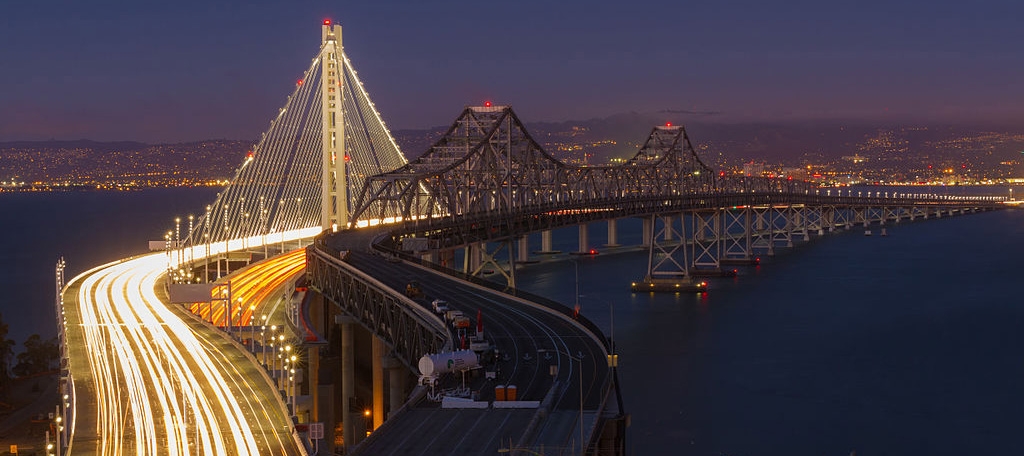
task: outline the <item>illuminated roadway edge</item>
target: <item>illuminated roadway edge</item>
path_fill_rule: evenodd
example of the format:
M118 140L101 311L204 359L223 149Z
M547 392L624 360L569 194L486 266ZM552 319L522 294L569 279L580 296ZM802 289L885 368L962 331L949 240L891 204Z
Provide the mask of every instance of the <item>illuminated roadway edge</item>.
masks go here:
M570 448L579 441L580 404L579 375L582 368L585 441L592 442L609 407L618 408L618 400L607 401L616 392L613 372L607 365L607 349L601 337L570 317L571 310L557 303L538 303L497 292L477 284L457 279L409 262L391 262L371 249L371 239L378 230L362 230L342 232L320 238L311 249L311 261L325 261L333 267L379 286L390 288L390 293L408 305L425 306L427 301L410 301L402 292L409 280L417 280L428 297L446 299L451 307L474 317L480 308L484 316L486 337L502 352L511 356L500 364L502 373L495 383L487 383L492 389L481 388L481 394L492 394L496 382L518 385L519 401L538 401L541 406L528 409L500 409L494 406L484 409L443 409L428 401L414 399L351 451L353 455L382 455L493 454L500 449L519 448ZM560 353L542 360L537 351L543 349L583 355L581 365ZM558 365L558 375L552 379L549 369L550 364ZM345 262L339 260L338 251L350 251ZM317 286L315 277L311 276L311 286Z
M169 265L178 263L177 252L142 255L96 267L73 278L62 292L62 306L71 379L74 390L67 454L200 454L207 455L306 454L289 420L282 400L256 362L224 334L204 324L177 306L170 306L162 283ZM181 251L183 261L201 259L203 250L213 255L258 245L259 239L249 238L213 246L201 246ZM310 236L310 229L283 234L290 240Z

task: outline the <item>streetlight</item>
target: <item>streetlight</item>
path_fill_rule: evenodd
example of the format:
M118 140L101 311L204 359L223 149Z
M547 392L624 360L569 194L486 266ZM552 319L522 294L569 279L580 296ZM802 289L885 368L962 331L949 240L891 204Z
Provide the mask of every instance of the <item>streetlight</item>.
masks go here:
M265 358L265 338L267 315L261 315L261 350L261 363L264 367L266 365ZM253 352L255 355L255 346Z
M249 320L250 326L250 344L253 344L254 348L255 332L255 328L254 315L255 305L249 305L250 316Z
M243 336L243 327L242 329L244 314L243 300L240 296L237 300L238 304L239 316L238 324L236 325L238 332L238 339L241 340Z
M574 259L573 263L575 267L575 300L573 318L577 320L581 309L579 301L580 294L579 289L579 261Z
M290 356L289 382L290 402L292 415L296 415L296 403L295 405L297 395L295 389L295 375L296 371L295 369L297 357L295 354Z
M580 454L581 456L585 453L583 423L583 381L582 370L583 372L582 358L574 356L570 354L557 349L538 349L538 353L554 352L566 356L579 364L579 368L578 372L579 376L579 399L580 403L579 418L579 435Z
M270 345L272 349L271 358L271 375L277 375L273 372L276 367L276 352L277 348L276 343L276 334L277 326L272 324L271 328L271 332ZM266 367L267 363L265 361L265 352L264 354L264 364Z
M285 352L283 360L282 358L281 366L282 374L286 373L287 371L285 366L288 364L288 360L292 354L292 345L285 345ZM281 336L281 340L284 344L285 339L285 335L283 333ZM284 376L282 376L282 380L284 380ZM284 383L284 381L281 382Z

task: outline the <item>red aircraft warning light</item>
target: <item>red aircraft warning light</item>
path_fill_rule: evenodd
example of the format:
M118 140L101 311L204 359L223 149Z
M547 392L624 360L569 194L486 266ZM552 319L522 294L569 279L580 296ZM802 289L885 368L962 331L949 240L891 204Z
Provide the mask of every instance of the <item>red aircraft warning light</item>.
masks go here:
M324 19L323 24L323 25L328 26L332 25L331 24L331 20L329 19Z
M490 107L492 106L492 102L490 101L485 101L484 104L485 107Z
M670 122L666 122L665 126L667 127L671 127L672 125L672 123Z

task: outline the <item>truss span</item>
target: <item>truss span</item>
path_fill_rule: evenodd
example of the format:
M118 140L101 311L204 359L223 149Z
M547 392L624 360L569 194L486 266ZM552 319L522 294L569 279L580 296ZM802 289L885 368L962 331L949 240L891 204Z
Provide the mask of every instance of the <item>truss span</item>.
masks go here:
M377 221L456 217L472 214L509 214L529 208L555 205L573 205L597 200L682 195L711 191L715 185L715 175L699 158L682 126L662 126L653 128L642 148L628 162L613 166L574 166L566 164L551 156L531 137L514 111L508 106L466 107L439 141L419 158L395 170L367 178L356 200L352 215L353 227Z

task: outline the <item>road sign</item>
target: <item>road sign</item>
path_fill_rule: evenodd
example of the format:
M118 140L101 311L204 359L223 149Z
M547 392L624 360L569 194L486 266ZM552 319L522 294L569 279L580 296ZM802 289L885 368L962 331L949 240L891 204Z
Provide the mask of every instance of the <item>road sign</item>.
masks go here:
M323 422L316 422L312 423L309 423L309 438L312 440L318 440L324 438L324 426Z

